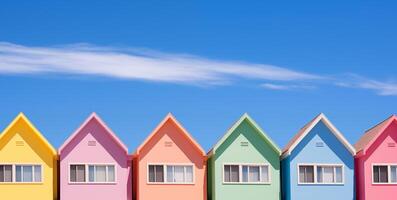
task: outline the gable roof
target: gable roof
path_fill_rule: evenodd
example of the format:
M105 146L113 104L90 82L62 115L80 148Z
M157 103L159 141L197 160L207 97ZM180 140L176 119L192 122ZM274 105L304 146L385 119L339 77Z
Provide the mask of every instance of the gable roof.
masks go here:
M142 149L158 132L169 120L173 122L181 131L188 141L204 156L206 155L205 151L202 148L196 141L187 131L176 119L171 113L168 113L166 117L163 120L152 132L145 140L137 149L135 155L138 155Z
M289 156L294 149L317 124L321 121L323 122L336 137L346 148L353 156L356 154L356 150L354 148L339 131L328 119L323 113L321 113L318 115L312 120L299 130L297 134L290 141L283 150L282 157L283 158Z
M281 151L279 147L277 145L262 129L247 113L244 113L237 122L234 123L231 128L229 128L225 134L222 137L214 146L209 152L208 155L211 156L227 139L240 125L241 124L246 120L256 129L256 133L267 143L271 146L274 151L280 155L281 155Z
M55 156L57 155L57 151L55 149L40 132L30 121L22 112L17 115L17 116L7 127L0 135L0 140L2 140L6 135L11 128L15 126L18 121L21 120L28 125L29 128L33 131L34 135L36 135L39 140L42 141L47 148L47 149L51 151L51 153Z
M88 124L91 120L95 120L104 128L106 133L108 133L111 138L115 141L118 146L120 146L128 155L128 149L126 146L116 135L101 119L94 111L84 122L69 138L65 141L59 149L58 152L61 153L66 146L79 134L84 127L88 125Z
M397 120L397 116L395 115L393 115L373 127L367 130L365 133L359 140L355 145L357 152L363 151L364 149L364 152L369 148L378 137L378 136L384 132L387 127L395 120Z

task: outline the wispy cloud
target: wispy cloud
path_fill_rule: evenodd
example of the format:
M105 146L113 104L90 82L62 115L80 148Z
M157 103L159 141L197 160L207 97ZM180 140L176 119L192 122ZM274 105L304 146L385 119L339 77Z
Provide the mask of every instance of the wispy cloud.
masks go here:
M392 80L386 81L380 81L367 78L357 75L353 74L349 74L347 78L342 81L337 82L336 85L343 87L353 88L366 89L375 91L378 95L387 96L397 96L397 82Z
M24 46L8 43L0 42L0 74L20 73L25 74L52 73L63 73L87 75L99 75L117 78L168 82L194 84L222 84L230 82L236 79L247 79L277 81L292 81L321 79L323 77L308 73L296 71L285 68L270 65L229 61L214 60L185 54L170 54L140 49L114 48L96 46L84 44L77 44L64 46L44 47L38 47Z
M279 84L267 83L263 83L265 84L261 84L261 88L262 87L266 89L273 90L302 90L315 89L315 86L304 85L288 84Z

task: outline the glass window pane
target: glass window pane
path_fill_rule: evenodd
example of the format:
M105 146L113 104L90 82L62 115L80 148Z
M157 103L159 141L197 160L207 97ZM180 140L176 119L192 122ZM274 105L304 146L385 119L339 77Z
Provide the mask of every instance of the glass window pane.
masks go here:
M76 181L79 182L85 182L85 165L77 165L76 168Z
M155 172L154 167L155 169L154 165L149 165L149 182L155 182Z
M305 167L303 166L299 166L299 181L300 183L304 183L305 181Z
M192 183L193 181L193 166L187 166L185 167L186 173L186 182L188 183Z
M248 182L248 173L249 175L248 170L248 166L242 166L242 182Z
M314 166L299 166L299 179L301 183L314 183Z
M115 182L115 167L111 165L109 165L108 168L108 182Z
M336 183L342 183L343 181L343 172L342 167L337 167L335 168L336 176Z
M33 167L31 166L23 166L23 182L33 182Z
M323 169L323 182L326 183L334 183L334 167L333 167L325 166L327 167L322 167Z
M35 165L34 168L34 182L41 182L42 180L42 170L40 165Z
M77 178L76 177L77 174L75 173L77 173L76 168L76 166L74 165L70 165L70 176L69 174L70 178L70 182L76 182Z
M89 180L87 181L91 182L95 182L95 166L91 165L89 165L88 168L88 172L89 172L88 176Z
M317 168L317 182L319 183L323 183L323 167L319 166Z
M261 166L261 182L268 182L270 181L269 176L269 166Z
M16 167L16 182L22 182L22 166L18 165Z
M379 166L373 166L373 182L375 183L379 183L380 182L379 179L380 176L379 171Z
M4 182L12 182L13 171L12 166L13 165L5 165L4 168Z
M172 166L167 166L167 182L174 182L174 167Z
M4 182L4 165L0 165L0 182Z
M249 169L249 182L258 182L260 181L259 166L250 166Z
M106 166L95 166L96 170L95 177L95 182L106 182Z
M379 167L380 181L382 183L387 183L388 181L388 167L386 166L381 166Z
M156 182L164 182L164 171L163 171L164 169L162 165L156 165L155 170L155 174Z
M230 165L224 165L224 182L230 182Z
M232 165L231 168L231 182L239 182L239 166L237 165Z
M181 183L185 182L184 181L184 166L174 166L174 182Z

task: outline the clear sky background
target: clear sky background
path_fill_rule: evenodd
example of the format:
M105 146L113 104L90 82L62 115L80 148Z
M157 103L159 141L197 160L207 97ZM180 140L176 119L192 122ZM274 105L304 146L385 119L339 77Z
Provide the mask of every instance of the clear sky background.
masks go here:
M243 1L191 1L181 0L159 1L82 1L78 0L56 1L31 1L5 0L0 2L0 128L5 128L19 112L24 112L57 149L67 137L75 131L90 113L95 111L126 144L132 152L170 111L207 151L243 113L248 112L276 142L282 148L301 127L319 113L323 111L351 143L355 143L364 131L397 111L397 1L340 0L328 1L265 1L261 0Z

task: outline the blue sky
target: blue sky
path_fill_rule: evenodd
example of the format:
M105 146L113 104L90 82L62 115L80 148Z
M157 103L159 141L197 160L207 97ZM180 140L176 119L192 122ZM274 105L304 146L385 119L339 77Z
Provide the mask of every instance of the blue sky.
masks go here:
M397 3L393 1L331 1L327 2L311 1L178 1L70 1L2 1L0 8L0 109L0 126L4 129L19 112L24 112L55 147L59 147L62 143L84 120L93 111L97 112L103 119L133 151L156 126L168 112L172 112L207 151L243 113L248 112L276 142L281 148L306 123L322 111L351 142L355 143L365 130L396 112L397 88L397 21Z

